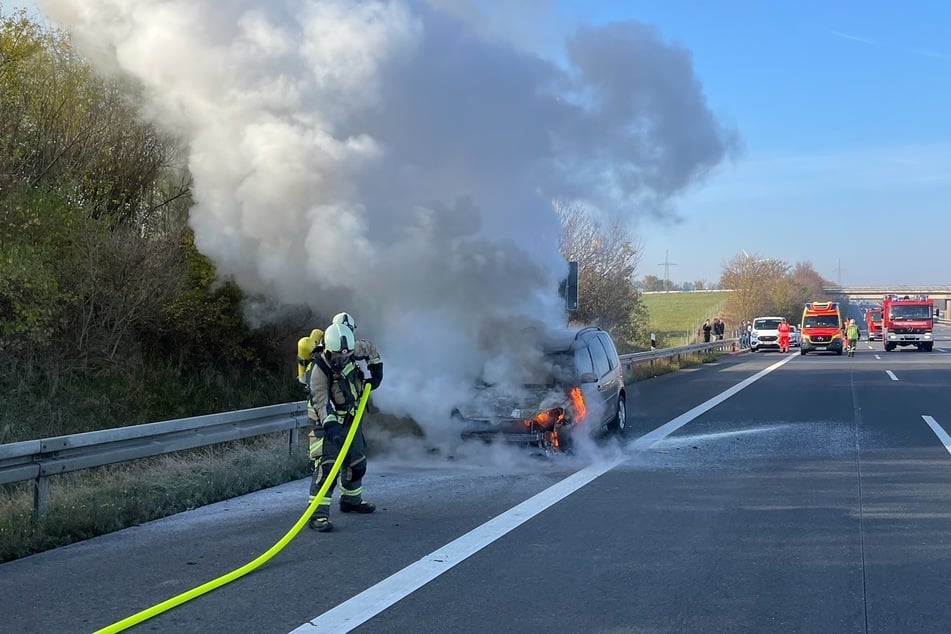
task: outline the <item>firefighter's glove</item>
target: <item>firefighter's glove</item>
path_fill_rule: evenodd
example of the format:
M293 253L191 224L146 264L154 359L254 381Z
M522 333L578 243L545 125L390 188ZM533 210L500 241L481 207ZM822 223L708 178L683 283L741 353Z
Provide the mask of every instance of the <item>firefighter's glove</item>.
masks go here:
M383 362L369 365L370 378L368 382L372 390L376 390L382 382L383 378Z
M334 422L324 423L324 438L333 444L339 447L342 447L344 439L344 435L342 427L339 423Z

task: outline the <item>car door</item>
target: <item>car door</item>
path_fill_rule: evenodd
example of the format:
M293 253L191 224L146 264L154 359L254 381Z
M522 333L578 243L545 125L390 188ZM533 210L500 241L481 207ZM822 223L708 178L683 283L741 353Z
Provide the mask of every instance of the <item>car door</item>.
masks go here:
M600 410L600 416L599 427L604 425L613 418L617 405L617 394L610 361L606 350L598 335L594 334L585 338L585 342L590 351L595 370L595 374L598 378L596 389L596 400L595 407Z
M618 410L618 405L621 393L624 387L624 372L621 366L617 351L610 336L605 332L600 332L598 337L605 349L611 368L609 383L610 383L610 407L605 413L605 423L608 424L612 423Z

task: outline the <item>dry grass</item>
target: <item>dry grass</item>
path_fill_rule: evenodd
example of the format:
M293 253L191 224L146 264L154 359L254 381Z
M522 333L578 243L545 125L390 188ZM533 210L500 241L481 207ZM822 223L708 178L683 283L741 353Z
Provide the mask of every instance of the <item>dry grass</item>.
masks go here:
M635 382L674 372L681 369L715 361L719 355L713 352L705 352L687 355L682 355L678 358L674 357L654 360L650 362L641 363L628 368L625 373L625 381L630 382Z
M67 474L51 479L49 512L43 520L34 521L32 514L32 489L28 482L0 487L0 563L82 540L307 476L311 469L304 444L299 444L289 456L286 434L276 434L251 440L223 444L169 455Z

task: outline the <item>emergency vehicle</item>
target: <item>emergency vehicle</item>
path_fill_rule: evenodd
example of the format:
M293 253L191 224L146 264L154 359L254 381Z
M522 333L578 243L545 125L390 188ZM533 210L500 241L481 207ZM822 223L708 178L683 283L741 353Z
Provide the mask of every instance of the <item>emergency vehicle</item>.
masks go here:
M933 301L926 295L902 296L890 294L885 296L883 302L882 333L884 349L888 353L898 346L916 346L918 350L933 351L933 329L934 307Z
M873 307L865 310L865 321L868 340L882 339L882 307Z
M842 356L845 346L841 313L837 302L807 302L804 307L800 329L800 354L804 355L810 352L830 351Z

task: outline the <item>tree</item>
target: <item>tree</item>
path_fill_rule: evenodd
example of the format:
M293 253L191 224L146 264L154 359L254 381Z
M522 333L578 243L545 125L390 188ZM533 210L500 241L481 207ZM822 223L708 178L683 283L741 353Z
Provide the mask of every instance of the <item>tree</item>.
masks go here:
M94 218L106 218L112 226L141 224L159 209L189 192L189 178L165 179L168 166L179 160L179 142L142 120L138 113L140 98L137 87L120 79L98 77L89 63L77 55L67 34L45 28L31 21L22 10L10 17L0 16L0 196L19 185L57 188ZM177 188L158 190L155 185L164 179L164 184L177 183Z
M734 323L765 314L773 314L778 308L775 303L774 290L785 277L789 269L789 265L781 260L761 257L757 254L744 253L732 258L724 264L720 282L722 287L734 290L728 299L725 311L726 318Z
M605 227L582 205L556 203L563 230L560 246L562 255L569 261L577 261L579 269L579 307L572 317L577 322L597 325L609 331L623 343L632 344L635 340L646 339L646 312L643 307L633 281L641 255L641 248L618 220Z
M823 288L829 284L812 266L810 262L799 262L794 267L792 273L792 279L800 288L807 301L828 301L829 298Z
M665 280L662 279L654 275L646 275L642 281L642 287L645 292L659 292L665 290Z
M801 315L803 304L809 301L823 301L828 299L822 288L828 283L807 263L798 263L790 270L789 265L782 261L744 252L728 261L724 266L721 281L722 287L734 289L727 301L725 313L727 318L735 322L754 318L759 315L772 315L783 316L793 323L797 323Z

